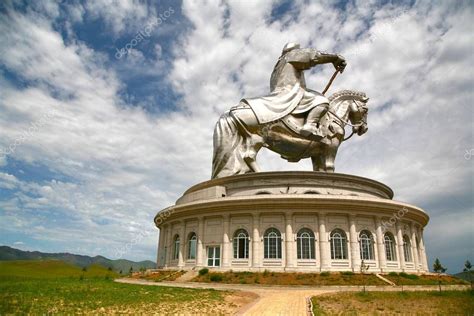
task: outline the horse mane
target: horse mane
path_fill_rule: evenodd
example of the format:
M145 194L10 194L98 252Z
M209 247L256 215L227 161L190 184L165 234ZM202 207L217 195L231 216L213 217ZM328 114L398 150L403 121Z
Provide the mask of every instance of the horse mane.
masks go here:
M336 92L327 98L332 103L337 100L340 99L358 99L361 101L367 102L368 99L365 93L357 91L351 90L343 90Z

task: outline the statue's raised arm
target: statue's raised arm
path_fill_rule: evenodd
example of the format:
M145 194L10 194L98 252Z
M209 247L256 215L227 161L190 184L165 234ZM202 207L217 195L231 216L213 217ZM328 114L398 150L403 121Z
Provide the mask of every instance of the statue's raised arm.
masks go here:
M341 55L324 53L312 48L301 48L298 44L290 43L285 45L271 75L270 82L270 94L260 97L242 99L239 104L223 114L217 123L214 133L213 178L260 171L256 162L256 156L262 145L276 152L289 161L296 162L304 158L312 158L314 171L334 172L334 162L338 147L344 139L344 126L350 124L353 128L353 132L361 135L367 131L367 111L365 94L347 90L336 93L328 98L319 92L307 88L303 71L321 64L332 63L338 72L343 72L346 66L346 60Z
M313 48L305 48L307 49L296 48L287 52L286 60L291 64L297 69L302 70L306 70L321 64L332 63L337 70L342 73L346 66L346 62L342 55L325 53ZM283 53L282 56L286 54Z

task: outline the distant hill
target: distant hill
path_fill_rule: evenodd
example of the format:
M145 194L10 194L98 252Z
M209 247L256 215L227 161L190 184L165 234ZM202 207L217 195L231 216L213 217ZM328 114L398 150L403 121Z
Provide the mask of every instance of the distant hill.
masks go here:
M100 265L107 268L111 268L117 272L121 271L124 273L128 273L131 266L135 272L141 268L150 269L157 267L155 263L149 260L137 262L124 259L113 260L100 256L91 257L89 256L79 255L67 253L44 253L37 251L24 251L6 246L0 246L0 261L25 260L41 260L50 259L59 260L81 267L87 267L93 265Z
M461 279L468 281L474 281L474 271L470 271L470 275L471 279L469 277L469 273L467 272L462 272L452 275L454 276Z

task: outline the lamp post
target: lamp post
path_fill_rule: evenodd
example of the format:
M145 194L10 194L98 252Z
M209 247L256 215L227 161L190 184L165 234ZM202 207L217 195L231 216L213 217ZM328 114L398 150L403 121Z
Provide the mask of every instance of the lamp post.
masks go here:
M363 290L364 294L366 292L365 277L364 278L365 272L367 272L370 266L367 263L366 265L363 259L361 262L360 271L362 275L363 279Z

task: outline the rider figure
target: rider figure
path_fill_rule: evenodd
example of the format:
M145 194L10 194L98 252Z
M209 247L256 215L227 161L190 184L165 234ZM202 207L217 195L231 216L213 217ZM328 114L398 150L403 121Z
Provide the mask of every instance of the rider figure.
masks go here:
M311 48L301 49L299 44L293 43L288 43L284 47L271 75L270 86L271 94L264 97L242 99L242 101L250 105L260 123L266 123L277 120L291 113L296 114L300 114L307 113L305 123L301 130L302 136L309 136L319 140L324 137L319 127L319 123L321 119L328 110L329 101L325 96L318 92L306 89L306 83L304 77L304 70L307 70L319 64L332 63L336 69L342 72L346 65L345 59L341 55L323 53Z

